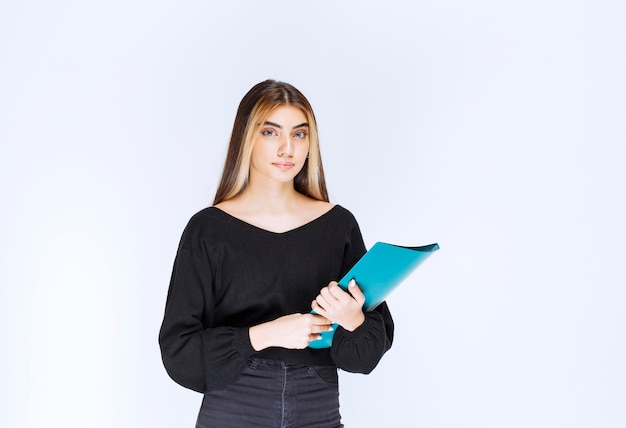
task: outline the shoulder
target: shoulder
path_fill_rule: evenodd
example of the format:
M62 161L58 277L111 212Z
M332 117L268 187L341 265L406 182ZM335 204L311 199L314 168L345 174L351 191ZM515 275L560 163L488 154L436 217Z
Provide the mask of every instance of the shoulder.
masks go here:
M354 237L358 237L361 234L359 225L355 217L350 210L340 205L334 205L326 213L319 217L315 223L324 230L323 234L326 236L335 236L341 240L351 241Z
M227 221L227 218L225 213L219 209L213 206L202 209L193 215L192 215L190 219L187 224L186 229L203 229Z
M214 207L207 207L194 214L190 219L184 229L181 239L181 246L186 247L197 247L212 241L219 240L226 226L231 220L229 216L224 212Z
M356 218L351 211L346 208L342 206L337 204L332 207L329 212L333 214L335 218L340 219L347 222L352 224L357 225L357 221Z

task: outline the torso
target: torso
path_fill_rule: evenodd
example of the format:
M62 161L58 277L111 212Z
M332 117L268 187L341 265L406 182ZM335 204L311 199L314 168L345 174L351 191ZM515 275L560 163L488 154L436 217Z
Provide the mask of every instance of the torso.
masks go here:
M203 321L205 328L223 325L237 327L253 325L290 313L302 313L310 311L310 302L329 281L339 279L366 250L355 219L348 211L335 205L327 212L309 222L284 232L272 232L237 218L216 207L211 207L201 211L192 218L183 235L179 251L179 270L184 265L195 266L194 271L207 277L202 281L204 302Z

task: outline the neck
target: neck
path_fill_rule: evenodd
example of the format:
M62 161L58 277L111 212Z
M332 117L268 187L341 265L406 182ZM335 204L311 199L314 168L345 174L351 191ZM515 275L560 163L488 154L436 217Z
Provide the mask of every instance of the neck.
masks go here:
M244 191L236 198L245 203L248 207L260 212L284 212L286 208L291 207L299 201L301 201L304 196L296 191L293 186L293 182L278 183L274 182L268 185L270 183L258 184L251 181Z

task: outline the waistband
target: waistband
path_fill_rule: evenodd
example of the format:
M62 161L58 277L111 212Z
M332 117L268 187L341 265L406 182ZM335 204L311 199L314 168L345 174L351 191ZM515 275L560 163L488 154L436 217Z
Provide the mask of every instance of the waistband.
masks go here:
M249 367L256 369L276 371L294 368L295 369L301 368L318 367L328 367L336 369L336 365L332 364L312 365L308 364L292 363L281 360L275 360L263 358L255 357L251 357L248 361Z
M252 355L252 358L272 362L284 363L287 366L336 366L336 365L331 358L329 349L314 349L308 348L300 350L277 348L268 348Z

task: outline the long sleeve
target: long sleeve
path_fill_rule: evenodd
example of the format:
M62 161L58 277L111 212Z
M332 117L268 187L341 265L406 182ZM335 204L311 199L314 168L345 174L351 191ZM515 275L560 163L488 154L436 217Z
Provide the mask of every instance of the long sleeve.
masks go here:
M232 381L242 369L248 358L254 351L249 341L248 328L222 327L206 327L212 315L212 271L208 259L194 256L190 251L181 245L176 258L169 288L164 317L159 336L163 363L170 377L181 385L199 392L204 392Z
M339 326L333 337L333 344L330 350L332 359L338 367L348 372L363 373L370 373L377 365L386 351L390 349L393 341L394 323L386 302L383 302L373 310L365 313L365 322L351 333ZM344 253L344 265L342 269L342 276L365 254L366 250L359 228L355 220L355 225L351 231L350 238Z
M392 318L386 303L383 302L373 310L365 313L365 322L351 333L339 326L334 335L331 350L331 357L338 367L348 372L363 373L370 373L377 365L386 351L390 349L393 341L394 326Z

